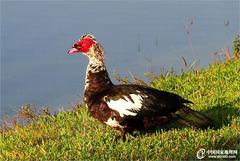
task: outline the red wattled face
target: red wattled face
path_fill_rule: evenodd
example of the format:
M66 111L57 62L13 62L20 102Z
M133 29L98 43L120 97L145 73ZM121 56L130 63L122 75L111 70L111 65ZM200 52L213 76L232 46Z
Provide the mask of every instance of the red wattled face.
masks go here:
M90 38L89 37L85 37L87 38L84 38L74 43L72 47L68 52L69 54L73 54L79 52L87 53L91 47L92 45L96 44L96 42Z

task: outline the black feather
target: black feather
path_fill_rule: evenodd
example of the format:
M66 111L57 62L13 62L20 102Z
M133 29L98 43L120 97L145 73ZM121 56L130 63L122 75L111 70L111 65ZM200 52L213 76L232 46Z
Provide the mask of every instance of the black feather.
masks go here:
M192 103L193 102L184 99L178 95L169 92L163 91L162 91L149 87L137 85L116 85L109 89L106 93L105 99L110 100L116 100L116 97L122 98L125 96L131 100L133 103L133 101L130 96L130 94L134 94L143 96L142 97L143 103L142 108L136 111L137 110L132 110L132 112L137 112L137 116L145 116L143 117L150 116L154 116L167 115L176 111L180 109L184 104L188 103Z

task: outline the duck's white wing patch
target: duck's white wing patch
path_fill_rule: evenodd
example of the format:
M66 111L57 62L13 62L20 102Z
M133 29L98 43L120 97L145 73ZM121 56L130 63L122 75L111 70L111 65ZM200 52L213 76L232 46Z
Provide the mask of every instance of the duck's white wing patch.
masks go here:
M114 110L119 112L121 117L125 116L123 115L130 116L136 116L138 111L142 108L143 100L142 96L141 95L131 94L128 96L130 97L124 96L124 100L123 98L121 98L117 100L105 100L105 101L109 107L110 108ZM135 111L137 112L134 112Z

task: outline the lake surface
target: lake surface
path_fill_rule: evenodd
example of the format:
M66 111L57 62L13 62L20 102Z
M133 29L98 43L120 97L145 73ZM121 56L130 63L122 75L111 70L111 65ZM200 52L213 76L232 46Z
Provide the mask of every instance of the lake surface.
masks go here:
M80 54L71 56L67 55L67 51L76 40L85 33L92 33L101 42L105 49L106 53L106 62L110 75L116 72L123 76L129 75L129 71L143 78L144 72L151 70L159 74L161 68L166 68L173 67L176 71L180 71L183 67L181 56L185 57L189 63L195 60L200 60L200 67L206 67L213 59L213 53L224 48L231 47L231 43L235 36L239 31L239 0L221 1L157 1L125 1L121 2L105 1L101 2L93 1L34 1L18 1L1 1L1 116L5 114L14 115L22 105L29 103L40 109L45 106L48 106L52 112L61 108L68 109L72 105L82 101L82 93L84 84L85 70L88 62L87 58ZM189 28L189 34L186 33Z

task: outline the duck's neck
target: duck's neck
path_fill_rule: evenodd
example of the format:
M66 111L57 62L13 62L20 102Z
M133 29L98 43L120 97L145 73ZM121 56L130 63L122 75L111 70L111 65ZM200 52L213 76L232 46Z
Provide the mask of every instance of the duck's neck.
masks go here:
M108 89L113 85L108 75L108 73L105 67L104 62L105 61L97 61L94 59L90 59L89 63L87 67L85 81L84 101L87 104L100 94Z

